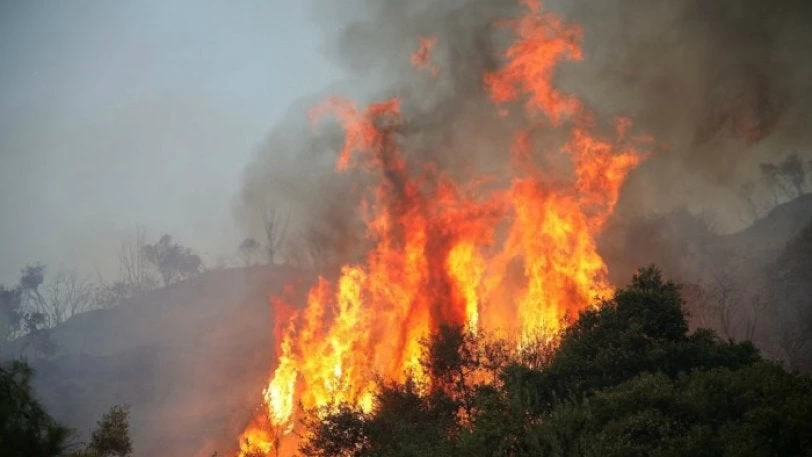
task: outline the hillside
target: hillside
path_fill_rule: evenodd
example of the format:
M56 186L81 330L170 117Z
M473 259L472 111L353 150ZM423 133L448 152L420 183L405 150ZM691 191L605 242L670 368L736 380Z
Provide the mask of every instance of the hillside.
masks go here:
M86 435L100 416L112 404L125 403L131 406L132 431L136 457L159 455L174 456L211 455L216 446L222 450L223 443L231 444L259 401L260 389L267 378L272 360L272 313L268 301L269 293L295 281L300 274L285 267L253 267L209 272L187 281L147 293L118 307L78 315L53 331L52 337L60 349L54 358L29 358L36 371L35 386L47 409L58 419Z
M57 355L48 359L32 357L31 361L37 372L36 387L46 407L56 418L86 434L100 415L113 403L131 404L133 434L136 456L209 456L216 449L222 451L232 444L257 404L261 388L267 379L272 362L272 312L268 302L268 295L288 284L304 284L307 275L290 268L276 266L212 271L190 280L144 294L117 307L78 315L52 331L53 338L59 348ZM743 231L706 240L711 251L695 254L711 259L714 252L731 251L764 262L812 217L812 194L777 207L765 217ZM639 246L634 252L640 256L642 250L660 254L650 259L663 265L669 256L675 258L691 230L672 224L667 227L669 235L656 238L671 248ZM694 261L683 251L681 262ZM19 353L19 344L10 351Z
M765 216L759 219L752 225L738 232L722 237L724 244L735 249L751 250L757 253L775 252L783 248L786 241L798 232L801 228L812 220L812 193L808 193L788 202L776 206Z

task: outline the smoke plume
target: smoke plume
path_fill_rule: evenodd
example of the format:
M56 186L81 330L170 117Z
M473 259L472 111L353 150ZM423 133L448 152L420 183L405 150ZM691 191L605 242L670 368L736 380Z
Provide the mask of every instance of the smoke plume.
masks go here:
M566 91L576 92L600 117L628 116L638 132L653 136L658 144L649 159L631 175L616 212L624 218L681 207L714 213L721 231L741 226L740 186L757 176L759 164L794 152L809 155L804 148L812 134L808 129L812 69L807 57L812 36L810 7L802 0L776 1L708 2L697 0L619 1L593 2L580 0L549 2L543 6L583 26L584 60L563 63L555 82ZM511 0L402 1L355 1L336 5L330 2L314 2L314 18L325 32L324 52L347 72L346 80L319 95L339 93L367 101L398 96L403 102L404 120L400 133L411 159L427 159L453 174L483 171L496 175L506 172L513 128L509 122L496 121L481 77L500 63L506 35L499 21L516 15L523 5ZM267 205L289 208L291 220L289 249L301 253L303 244L327 237L326 244L340 243L344 252L351 252L354 236L353 208L362 177L333 172L341 134L330 124L309 125L305 114L321 97L314 97L292 108L285 124L275 127L249 166L238 213L250 231L260 233L257 214ZM436 72L412 67L412 55L419 49L421 36L436 40L427 56Z

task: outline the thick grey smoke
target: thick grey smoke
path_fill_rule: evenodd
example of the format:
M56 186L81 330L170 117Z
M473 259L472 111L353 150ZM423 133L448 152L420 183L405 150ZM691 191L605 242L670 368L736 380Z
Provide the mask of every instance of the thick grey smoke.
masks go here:
M745 182L754 179L760 162L777 160L793 152L809 154L810 131L802 126L809 123L812 97L810 50L812 11L808 2L750 0L738 2L683 1L562 2L561 7L585 28L586 71L580 74L573 69L573 82L597 108L611 114L626 113L643 129L650 132L669 147L654 155L635 177L626 193L628 202L656 207L690 204L693 208L720 212L721 225L736 225L729 210L739 211L736 193Z
M812 132L809 128L812 99L812 6L803 0L715 2L700 0L549 0L543 8L582 26L584 60L561 63L555 81L561 90L577 94L604 124L616 116L630 117L636 132L652 135L657 141L648 158L629 176L613 216L598 244L613 283L624 284L637 266L655 261L671 277L684 283L695 324L712 327L725 337L752 339L777 359L792 360L786 335L796 333L771 305L784 299L775 295L767 273L810 210L809 195L765 218L775 206L811 190L806 175L812 170ZM360 104L397 96L403 101L403 119L398 138L411 165L433 162L454 177L469 177L474 171L507 177L512 134L523 121L517 114L499 118L484 89L483 74L499 67L507 41L499 20L522 14L523 2L510 0L399 1L357 0L336 5L327 1L314 1L314 15L325 31L324 52L351 76L345 81L319 95L348 95ZM305 263L334 253L329 262L350 259L364 236L355 211L366 177L358 172L336 173L332 166L341 144L341 133L329 123L307 126L305 111L319 100L317 96L292 109L288 123L274 129L248 169L238 213L255 234L258 201L291 205L293 242L288 244L288 259L305 257ZM431 58L439 75L410 67L410 56L418 47L418 37L437 37ZM556 144L555 133L540 132L540 143ZM316 239L323 249L309 250ZM337 244L342 248L336 253L328 248ZM752 225L751 229L723 237Z
M810 6L800 0L773 2L762 0L711 3L699 0L602 1L546 1L545 8L583 26L585 60L563 63L557 76L557 85L580 96L605 119L620 115L631 118L638 131L655 136L659 145L648 160L631 176L617 210L625 218L682 207L713 214L717 230L729 231L750 223L739 189L758 177L758 163L777 160L793 152L808 157L811 132L807 128L812 91L809 47L812 37ZM324 51L352 76L329 92L354 96L361 106L368 101L395 96L402 98L405 118L401 137L411 158L426 158L455 174L477 169L499 174L507 165L513 124L497 119L484 91L482 74L498 67L505 44L505 33L495 21L522 13L521 2L511 0L399 1L355 1L336 5L316 0L313 13L325 31ZM259 198L293 205L296 234L320 224L347 228L354 201L351 190L358 180L331 171L340 138L329 126L308 127L304 113L319 97L294 108L286 125L275 128L249 168L239 213L249 226ZM436 36L439 40L431 58L440 70L437 78L409 66L419 36ZM762 207L770 205L768 195L755 195Z
M804 0L715 2L704 0L549 0L544 8L583 26L585 60L563 63L556 79L562 90L577 93L604 122L618 115L631 118L637 132L650 134L659 142L652 154L630 177L601 246L613 282L627 282L633 268L653 261L666 268L667 276L688 282L709 272L710 284L698 284L696 303L713 303L712 315L696 315L732 337L769 338L777 332L792 336L796 328L783 326L794 318L764 319L758 329L751 325L758 313L769 313L758 289L740 290L742 282L755 284L793 230L757 224L752 230L725 238L713 234L746 225L779 201L770 187L756 180L807 165L810 158L810 131L812 15ZM248 168L234 212L249 236L264 242L266 222L274 220L285 241L272 260L322 267L353 259L366 239L355 209L370 180L361 171L335 172L334 165L342 134L329 120L310 126L306 112L326 96L347 95L359 104L398 96L403 102L403 119L398 138L412 167L430 161L453 176L465 178L482 171L498 177L508 176L510 148L520 116L499 117L484 89L482 75L499 67L508 36L497 20L522 14L519 0L315 0L312 14L324 33L323 49L350 77L291 106L283 122L273 127ZM158 452L181 455L233 446L273 362L261 348L271 348L267 294L302 275L296 270L282 278L275 268L217 272L179 286L156 291L137 303L77 319L54 335L66 350L82 353L81 362L63 361L80 374L69 377L56 366L42 368L43 383L53 383L51 402L61 405L60 415L85 429L112 402L133 401L134 434L142 455ZM439 71L437 77L409 64L421 36L438 37L431 58ZM112 385L109 395L82 411L66 401L75 377L88 378L81 400L98 397L97 389ZM720 306L749 307L738 326L717 323ZM749 260L730 255L740 247L757 245L771 236L780 242ZM98 366L110 372L111 360L116 362L109 379L130 378L137 386L118 384L95 372ZM733 291L737 301L723 303L715 298ZM554 133L538 132L540 139L556 140ZM188 319L188 304L194 305L194 319ZM727 270L728 265L744 266L738 271Z

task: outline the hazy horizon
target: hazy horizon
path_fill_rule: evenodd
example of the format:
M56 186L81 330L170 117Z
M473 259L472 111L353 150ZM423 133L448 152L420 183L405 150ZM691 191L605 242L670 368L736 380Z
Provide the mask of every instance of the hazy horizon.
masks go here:
M0 209L6 220L0 227L0 284L14 284L26 263L43 262L51 273L70 269L85 277L101 272L110 280L117 274L116 254L120 242L141 225L153 239L166 232L202 254L210 264L219 256L233 254L242 235L232 216L232 204L239 191L245 167L271 128L299 96L317 91L336 79L340 71L318 52L320 30L310 19L309 4L296 2L242 2L239 7L183 1L104 2L95 0L65 3L11 1L0 4L0 85L4 97L0 98L0 182L4 196Z

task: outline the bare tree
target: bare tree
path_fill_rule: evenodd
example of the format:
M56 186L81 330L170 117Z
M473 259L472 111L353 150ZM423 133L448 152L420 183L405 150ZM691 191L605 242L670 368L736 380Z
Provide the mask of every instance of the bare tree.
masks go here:
M119 277L111 283L107 282L99 272L98 277L98 283L93 292L93 297L92 301L95 307L111 307L117 305L123 300L153 289L158 285L151 266L145 255L144 248L146 244L146 232L141 226L136 226L133 234L121 242L118 253L119 267Z
M754 341L763 318L766 312L770 307L771 302L768 298L766 291L762 289L758 289L747 300L749 314L744 319L744 338L750 341Z
M26 266L21 272L20 289L22 296L23 305L30 313L39 314L43 324L47 328L52 328L63 323L74 315L91 310L95 306L94 297L94 286L88 281L77 277L74 273L62 272L57 274L50 280L46 282L45 277L45 266L40 264Z
M290 210L283 214L274 206L270 204L266 204L263 209L261 214L261 218L266 239L265 247L269 264L273 265L281 251L286 240L287 232L290 219Z
M775 332L774 337L782 355L792 369L812 365L812 221L799 231L794 238L790 240L771 268L771 289L772 299L777 303Z
M51 326L56 326L76 315L93 309L95 304L93 298L94 289L92 284L86 280L80 279L73 273L59 273L44 286L45 313L48 317Z
M150 264L146 256L144 248L146 245L146 231L141 227L136 227L134 236L126 240L122 241L119 251L119 280L111 286L111 291L123 298L135 295L151 289L155 287L156 282L150 268Z
M720 332L728 339L733 339L736 326L735 318L736 312L739 308L741 302L742 296L741 288L736 282L732 275L724 271L712 273L710 282L706 285L709 301L708 305L710 309L715 315L718 320Z
M685 302L684 306L690 323L693 328L707 328L711 327L711 323L712 313L709 305L710 301L708 297L709 294L703 285L693 282L687 282L682 284L681 294Z
M261 244L253 238L248 237L240 245L238 249L241 258L245 267L251 267L254 263L254 259L259 252L261 248Z
M784 319L778 324L777 341L777 345L785 361L790 369L798 369L809 362L807 347L812 341L812 329L809 324L798 320L788 320Z

